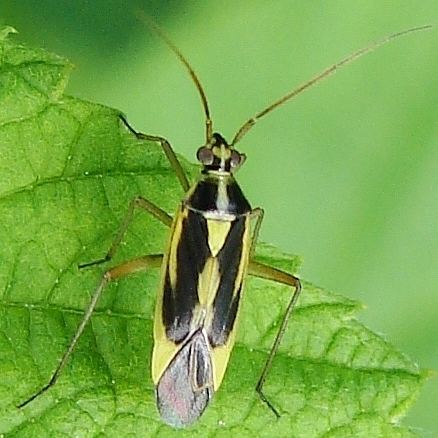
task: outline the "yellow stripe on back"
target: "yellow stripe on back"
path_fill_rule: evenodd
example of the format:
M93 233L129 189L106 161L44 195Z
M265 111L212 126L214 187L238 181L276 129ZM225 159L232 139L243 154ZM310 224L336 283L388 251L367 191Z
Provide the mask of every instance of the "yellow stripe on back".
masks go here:
M207 259L207 260L203 270L200 274L198 280L198 298L200 307L209 308L213 305L212 304L220 283L219 263L217 259L211 257Z
M231 222L222 220L207 219L208 237L208 243L212 256L216 257L218 253L222 248L224 244L231 226Z

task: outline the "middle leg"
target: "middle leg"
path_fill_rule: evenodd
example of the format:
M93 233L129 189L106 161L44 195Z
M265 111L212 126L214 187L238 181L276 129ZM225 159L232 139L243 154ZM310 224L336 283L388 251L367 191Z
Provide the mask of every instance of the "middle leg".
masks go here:
M256 390L262 400L273 412L277 417L281 416L277 410L265 395L263 391L263 387L272 365L273 360L277 352L287 327L291 315L301 292L301 281L295 276L275 268L256 261L253 258L258 237L264 214L264 210L260 208L253 209L250 216L256 220L251 242L250 259L248 267L248 274L261 278L285 284L294 288L294 292L286 309L280 326L256 387Z
M169 214L153 203L142 197L138 196L131 201L129 205L128 210L111 245L111 246L107 253L103 258L89 262L80 264L78 269L80 269L100 264L111 260L119 247L122 240L133 218L134 211L136 208L140 208L146 211L165 225L170 227L172 223L172 218Z

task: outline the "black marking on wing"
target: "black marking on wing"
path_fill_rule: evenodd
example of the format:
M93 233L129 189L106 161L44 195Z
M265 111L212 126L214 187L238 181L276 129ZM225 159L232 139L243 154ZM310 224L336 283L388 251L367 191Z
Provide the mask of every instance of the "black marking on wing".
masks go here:
M183 220L180 238L177 248L177 271L175 288L172 289L169 272L166 271L164 285L162 315L163 323L166 329L166 334L168 338L176 343L183 341L189 335L193 310L198 302L198 293L197 288L199 275L202 271L207 258L211 255L208 245L208 231L205 218L200 214L189 210L187 217Z
M242 255L242 240L246 224L246 217L241 217L233 221L228 235L223 246L218 254L219 268L221 279L219 287L213 303L213 312L214 312L211 329L209 333L209 340L213 348L225 344L234 325L236 317L240 299L241 284L235 286L235 283ZM233 293L236 287L239 289L233 299Z
M194 374L194 378L193 380L196 385L196 389L203 388L210 385L212 380L211 365L211 361L208 348L206 344L203 336L202 335L203 342L203 346L201 349L197 344L193 344L191 351L191 364L192 374Z

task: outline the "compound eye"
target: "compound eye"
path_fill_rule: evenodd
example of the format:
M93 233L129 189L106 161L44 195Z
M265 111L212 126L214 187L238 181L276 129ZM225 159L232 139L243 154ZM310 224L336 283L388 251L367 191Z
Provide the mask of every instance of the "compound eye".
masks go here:
M242 164L245 158L245 156L236 151L233 150L231 153L230 162L230 166L233 168L237 167Z
M204 146L200 148L199 148L197 152L197 158L199 162L205 166L211 165L213 163L214 159L214 155L211 149L208 148Z

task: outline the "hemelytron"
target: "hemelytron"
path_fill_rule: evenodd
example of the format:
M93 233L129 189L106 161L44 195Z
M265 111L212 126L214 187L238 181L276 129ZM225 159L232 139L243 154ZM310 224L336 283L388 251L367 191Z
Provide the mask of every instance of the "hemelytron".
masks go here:
M421 26L393 34L346 57L268 106L244 123L238 130L231 142L227 142L222 135L213 131L213 124L206 95L198 77L184 56L165 34L152 23L148 23L186 67L200 96L204 110L206 135L205 142L196 153L202 169L197 181L190 184L169 142L163 138L135 132L122 115L120 120L137 138L154 141L160 144L186 194L179 205L173 218L158 206L140 196L131 201L126 215L106 256L102 259L81 265L81 268L109 261L116 252L131 221L135 208L141 208L170 228L169 241L164 254L147 255L124 263L106 271L89 304L70 344L48 383L17 407L22 408L54 385L66 364L91 316L102 292L108 283L127 275L161 266L161 283L157 298L154 325L154 345L152 357L152 377L156 390L157 406L163 421L172 426L179 427L190 425L200 417L221 385L235 340L241 297L244 292L244 282L247 274L290 285L293 292L256 388L260 397L278 418L280 413L264 394L263 388L274 358L301 290L300 280L293 275L255 261L253 255L264 213L262 208L252 208L235 179L234 174L245 161L245 155L237 150L236 146L259 119L345 65L395 38L413 32L427 29L432 26Z

